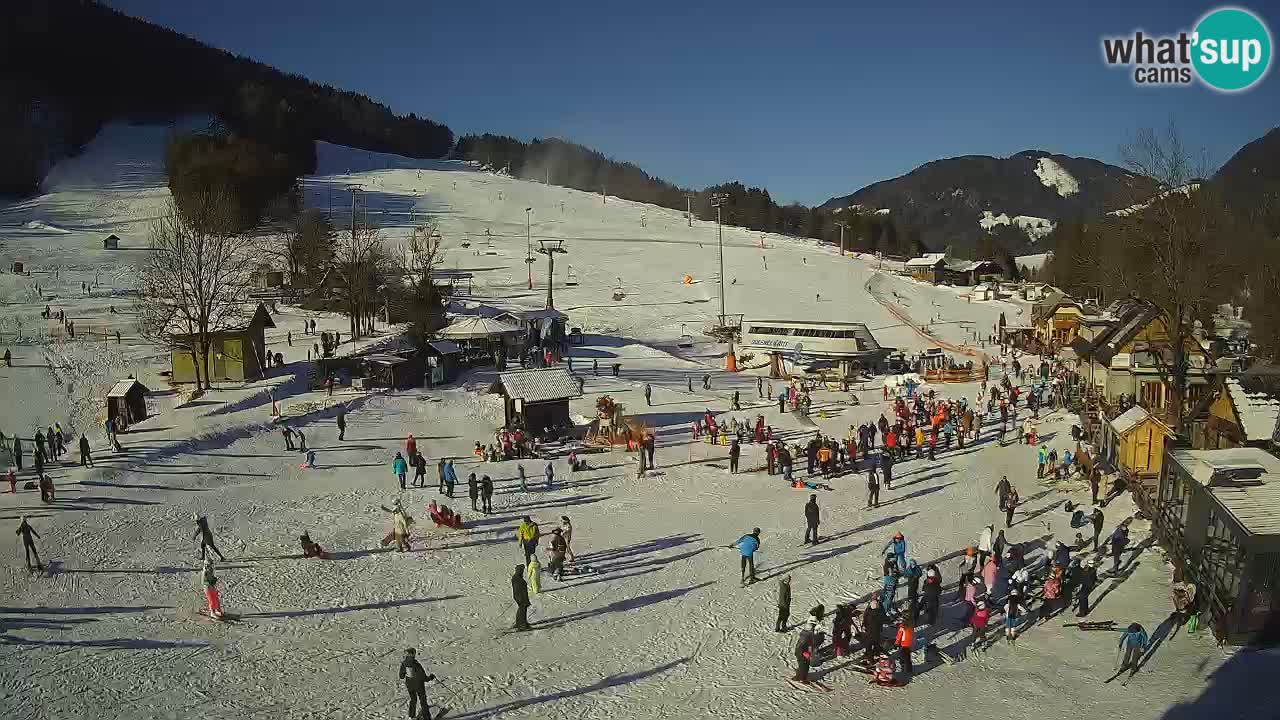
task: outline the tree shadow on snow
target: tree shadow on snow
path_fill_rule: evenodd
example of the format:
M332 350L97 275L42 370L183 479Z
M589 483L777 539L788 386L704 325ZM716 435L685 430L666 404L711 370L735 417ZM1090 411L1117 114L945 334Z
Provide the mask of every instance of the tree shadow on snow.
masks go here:
M690 658L684 657L644 671L612 675L585 686L564 690L560 690L530 698L515 700L457 715L450 715L456 720L479 720L541 704L585 695L629 684L662 674L689 662Z
M383 601L356 605L326 608L250 613L243 614L242 618L263 618L267 619L290 618L340 614L344 613L405 607L427 603L459 599L462 595L446 595L446 596Z

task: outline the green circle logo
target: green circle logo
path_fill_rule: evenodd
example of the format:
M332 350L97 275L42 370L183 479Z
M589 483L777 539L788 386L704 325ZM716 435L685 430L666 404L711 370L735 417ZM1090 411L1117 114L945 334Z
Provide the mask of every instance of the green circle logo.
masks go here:
M1265 24L1251 12L1236 8L1220 8L1204 16L1195 27L1193 38L1192 62L1201 80L1212 88L1227 92L1244 90L1254 85L1264 77L1269 67L1272 47L1270 34Z

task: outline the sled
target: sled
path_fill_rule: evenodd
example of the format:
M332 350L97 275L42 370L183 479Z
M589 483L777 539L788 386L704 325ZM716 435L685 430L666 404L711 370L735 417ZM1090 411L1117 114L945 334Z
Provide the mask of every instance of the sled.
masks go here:
M453 514L450 518L436 512L430 512L431 519L437 528L442 527L447 527L453 529L463 529L463 522L460 514Z

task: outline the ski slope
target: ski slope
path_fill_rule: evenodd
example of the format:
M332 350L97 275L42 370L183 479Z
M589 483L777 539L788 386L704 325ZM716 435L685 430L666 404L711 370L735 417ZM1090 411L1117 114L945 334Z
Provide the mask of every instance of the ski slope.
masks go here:
M524 461L531 490L520 490L516 462L476 463L472 443L489 441L503 414L500 398L482 393L494 374L478 371L444 391L378 394L308 391L304 320L345 331L344 319L282 306L267 342L288 364L267 379L187 402L158 376L164 356L131 337L125 306L138 251L101 251L100 232L118 232L125 247L142 247L146 225L167 199L159 158L168 128L115 127L53 172L44 195L0 208L4 265L20 257L34 265L32 279L3 275L9 292L0 319L35 315L47 302L88 324L124 330L122 344L44 340L14 347L15 368L0 368L5 432L66 420L68 387L112 381L102 366L135 373L152 387L154 416L120 437L128 453L104 454L100 429L89 427L97 465L52 464L59 502L44 506L32 490L0 495L0 518L7 529L25 514L38 532L48 574L27 574L18 542L5 542L0 560L0 718L386 718L404 714L404 695L395 675L403 647L415 646L424 665L444 681L427 687L433 705L448 705L450 718L769 718L803 716L932 720L940 716L1127 718L1267 717L1278 690L1261 681L1277 658L1266 653L1232 655L1214 647L1208 633L1167 635L1169 569L1126 496L1108 505L1105 532L1128 520L1137 550L1117 575L1104 573L1089 620L1139 621L1161 641L1128 687L1101 683L1112 671L1116 634L1065 628L1069 613L1025 630L1016 645L974 650L948 587L941 626L916 633L962 659L951 665L916 658L917 674L906 688L878 689L841 659L817 667L832 694L799 693L788 686L795 635L772 633L776 583L793 576L793 625L817 602L863 601L877 590L883 545L900 530L920 564L937 561L948 586L956 580L956 557L988 523L999 523L994 484L1007 474L1025 503L1007 537L1041 556L1054 539L1074 537L1060 503L1089 499L1080 480L1054 488L1036 482L1033 448L995 443L992 427L974 447L901 462L877 509L866 509L864 476L846 474L821 493L823 545L801 546L807 495L761 472L728 475L724 448L690 442L689 424L707 409L724 414L735 389L747 406L738 417L761 415L788 441L805 441L817 429L834 436L889 411L875 385L815 396L814 417L803 421L756 397L756 374L720 372L722 347L704 341L677 355L672 347L683 325L694 335L720 311L716 227L669 210L513 179L459 163L413 160L321 144L319 173L304 184L309 207L349 207L351 186L392 245L425 213L439 219L449 268L475 273L475 303L535 308L545 303L545 259L538 255L532 291L525 271L527 207L532 238L563 238L570 253L557 261L556 303L589 337L572 351L586 394L570 404L573 415L592 416L594 398L607 392L658 433L657 472L637 479L635 455L619 452L589 456L591 469L570 476L559 459L553 489L542 489L543 462ZM884 344L914 351L937 340L957 345L1024 310L1010 303L970 303L960 289L931 287L876 270L875 260L847 258L806 241L724 227L727 312L757 317L864 321ZM573 518L575 555L597 573L558 583L546 575L531 608L532 634L506 634L513 618L510 577L521 557L513 531L526 514L550 531L564 514ZM201 616L192 513L207 515L226 561L216 565L225 608L241 620L219 625ZM460 474L490 474L498 485L493 516L471 512L469 500L441 498L434 489L434 462L456 457ZM411 432L428 459L428 488L399 493L389 462ZM414 551L403 555L379 548L395 496L416 516ZM763 529L757 585L740 588L737 554L726 547L754 526ZM285 451L270 409L271 398L317 452L317 469L300 469L301 455ZM470 523L460 532L431 528L422 506L433 498L459 508ZM1040 434L1059 450L1070 446L1070 420L1060 412L1042 420ZM296 537L305 530L334 557L303 561ZM590 362L623 364L619 378L591 372ZM337 441L333 420L340 408L348 417L346 441ZM760 447L744 450L743 468L762 467ZM976 387L958 384L938 392L973 399ZM96 278L101 292L77 298L79 284ZM581 284L563 286L571 263ZM644 383L653 385L653 407L641 396Z

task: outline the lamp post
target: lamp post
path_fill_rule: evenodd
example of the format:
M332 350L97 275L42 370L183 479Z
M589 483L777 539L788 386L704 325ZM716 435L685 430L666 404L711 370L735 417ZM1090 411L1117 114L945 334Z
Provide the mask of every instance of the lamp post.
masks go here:
M546 309L554 309L553 293L554 275L554 258L555 254L569 252L563 248L564 239L544 239L540 238L540 246L539 253L544 254L548 257L548 277Z
M711 198L712 206L717 209L718 241L720 287L720 327L724 328L727 324L725 305L724 263L723 248L723 242L722 207L729 197L727 193L714 193ZM732 338L729 338L729 350L726 360L726 369L736 372L736 360Z
M527 250L526 261L528 272L528 289L533 290L532 269L532 265L535 261L532 257L531 238L531 218L532 208L528 206L525 210L527 217Z

